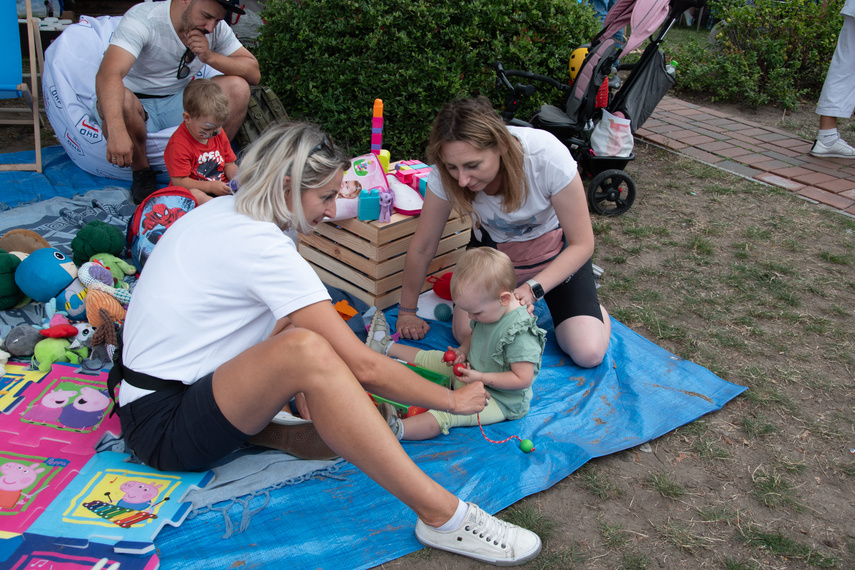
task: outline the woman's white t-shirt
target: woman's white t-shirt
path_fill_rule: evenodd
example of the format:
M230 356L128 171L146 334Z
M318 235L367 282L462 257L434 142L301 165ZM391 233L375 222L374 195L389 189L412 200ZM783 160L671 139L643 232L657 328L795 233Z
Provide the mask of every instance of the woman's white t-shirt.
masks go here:
M156 245L133 292L124 327L124 365L133 370L163 379L192 383L268 337L278 320L305 306L330 299L327 290L313 269L299 254L293 241L272 223L257 221L234 211L234 196L222 196L196 208L173 224ZM125 404L150 392L123 383L120 392L120 405Z
M477 193L473 206L479 215L481 223L496 243L527 241L541 236L560 227L559 222L551 203L551 198L570 184L577 174L577 164L567 148L552 133L537 129L511 126L506 128L521 142L524 154L524 171L529 187L529 195L520 208L512 212L503 212L500 196L489 196L481 192ZM441 199L449 200L442 184L438 168L433 168L428 180L428 189ZM476 237L481 237L476 229Z

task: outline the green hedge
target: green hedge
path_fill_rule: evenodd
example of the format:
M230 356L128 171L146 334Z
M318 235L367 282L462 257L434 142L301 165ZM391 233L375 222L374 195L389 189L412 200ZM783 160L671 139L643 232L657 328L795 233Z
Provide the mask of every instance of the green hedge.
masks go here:
M265 20L254 52L260 63L264 82L278 94L291 117L316 121L353 155L369 152L373 99L384 100L384 147L390 150L393 160L423 157L431 123L440 106L455 97L485 94L499 107L504 95L495 89L494 61L504 61L506 69L523 69L567 81L569 53L593 37L601 27L588 6L575 0L456 0L450 1L392 0L269 0L261 16ZM556 102L558 95L553 89L532 103Z
M758 0L751 6L743 0L711 0L712 12L719 20L711 35L712 43L691 42L677 53L667 49L680 63L676 90L709 93L714 99L746 103L752 106L774 103L791 109L807 96L818 97L843 22L839 13L844 0L831 0L826 3L813 0Z

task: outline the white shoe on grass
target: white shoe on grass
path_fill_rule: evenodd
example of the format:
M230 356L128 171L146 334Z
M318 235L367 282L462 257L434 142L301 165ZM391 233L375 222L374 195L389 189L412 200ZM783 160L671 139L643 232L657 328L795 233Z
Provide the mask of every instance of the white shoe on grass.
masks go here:
M538 535L524 528L500 520L484 511L472 503L468 503L469 509L462 524L458 529L448 532L441 532L427 525L419 519L415 529L416 536L421 544L450 552L499 566L510 566L519 565L534 559L540 552L542 545Z
M855 149L846 142L842 138L838 138L834 143L828 145L816 140L810 152L810 155L822 158L855 158Z

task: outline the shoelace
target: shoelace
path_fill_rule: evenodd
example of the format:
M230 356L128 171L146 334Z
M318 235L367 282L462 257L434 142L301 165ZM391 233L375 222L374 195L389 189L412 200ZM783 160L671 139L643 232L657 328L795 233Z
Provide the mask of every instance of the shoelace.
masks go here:
M464 530L473 534L504 549L507 548L507 537L510 530L510 524L488 515L482 509L478 508L474 524L468 524L464 526ZM477 508L473 506L470 508Z

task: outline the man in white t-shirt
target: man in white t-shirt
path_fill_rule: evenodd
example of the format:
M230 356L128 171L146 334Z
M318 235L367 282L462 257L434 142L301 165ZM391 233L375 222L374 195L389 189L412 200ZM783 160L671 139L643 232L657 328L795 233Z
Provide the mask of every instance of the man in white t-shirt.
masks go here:
M146 152L147 133L178 125L182 122L182 90L205 64L222 74L213 78L223 89L229 98L230 115L223 128L229 138L233 137L244 119L250 95L249 85L257 85L261 79L257 60L239 41L225 19L245 12L231 0L168 0L163 2L148 2L135 5L126 12L115 31L96 76L96 108L107 143L107 161L120 167L131 167L133 175L131 191L136 204L156 190L156 173L151 169Z

